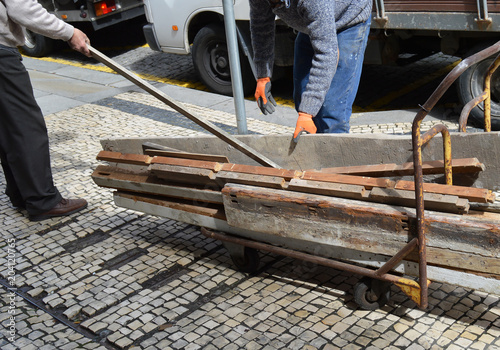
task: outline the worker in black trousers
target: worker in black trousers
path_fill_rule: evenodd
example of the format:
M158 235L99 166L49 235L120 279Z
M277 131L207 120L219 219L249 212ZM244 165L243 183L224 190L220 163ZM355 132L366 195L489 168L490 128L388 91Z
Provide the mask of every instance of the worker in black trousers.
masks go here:
M34 97L31 82L27 71L22 63L22 57L16 47L24 43L22 25L33 31L53 38L67 41L72 48L90 57L87 45L89 41L84 33L47 12L36 0L0 0L0 158L6 181L6 193L15 207L27 209L31 221L38 221L54 217L68 215L83 209L88 205L85 199L63 199L53 182L50 160L48 135L43 115Z

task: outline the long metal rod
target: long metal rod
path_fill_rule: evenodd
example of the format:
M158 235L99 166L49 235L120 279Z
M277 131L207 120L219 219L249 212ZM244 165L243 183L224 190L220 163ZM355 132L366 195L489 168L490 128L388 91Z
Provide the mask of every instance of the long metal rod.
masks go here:
M190 112L180 103L175 101L161 91L137 76L119 64L89 45L89 49L93 57L100 62L104 64L152 95L189 119L232 146L262 165L277 168L281 168L280 166L255 150L234 137L212 123L197 116Z
M242 83L241 69L240 62L236 30L233 0L222 0L223 4L223 8L225 28L227 45L228 49L231 78L237 124L238 134L248 134L246 116Z
M206 237L222 241L224 241L251 248L258 250L266 251L277 254L314 263L320 265L357 274L364 276L373 278L411 287L415 287L415 282L410 279L386 273L378 275L375 270L359 266L314 255L272 245L243 238L237 237L215 232L202 227L200 232Z

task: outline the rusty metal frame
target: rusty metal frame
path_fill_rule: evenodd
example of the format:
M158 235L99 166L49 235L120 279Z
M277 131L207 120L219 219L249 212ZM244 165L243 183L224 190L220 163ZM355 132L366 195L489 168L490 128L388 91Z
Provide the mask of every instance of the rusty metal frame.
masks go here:
M441 132L443 136L443 144L445 165L446 183L452 185L451 160L451 141L449 132L445 126L441 124L435 126L423 135L421 135L421 123L422 121L457 78L471 66L483 60L500 51L500 41L495 44L461 61L444 79L420 109L413 121L412 128L412 136L415 190L417 223L417 233L419 264L419 282L420 296L419 307L424 310L428 305L428 288L429 282L427 278L426 232L424 207L423 188L422 153L422 147L434 137L437 133ZM489 96L489 83L492 73L491 66L486 80L488 81L488 91L487 95ZM485 103L485 109L491 105Z

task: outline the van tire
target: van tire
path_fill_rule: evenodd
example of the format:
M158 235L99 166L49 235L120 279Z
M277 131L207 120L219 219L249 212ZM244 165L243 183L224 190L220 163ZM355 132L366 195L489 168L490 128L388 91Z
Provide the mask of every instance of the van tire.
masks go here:
M46 56L51 53L55 49L54 40L37 33L35 33L27 29L23 29L25 40L25 44L21 48L22 52L28 56L37 57L42 57Z
M231 73L229 67L229 58L224 27L222 24L211 24L202 28L197 34L194 39L192 47L192 59L195 70L202 82L213 92L229 96L233 95L231 80ZM254 92L256 84L250 66L245 55L240 52L240 62L243 87L243 94L248 95Z
M489 67L496 57L492 56L468 68L457 80L457 89L460 102L464 105L482 93L484 88L484 78ZM491 129L494 131L500 131L500 69L496 69L491 79ZM484 129L484 101L471 111L468 120L468 124L480 128ZM489 46L484 44L476 47L467 54L467 57Z

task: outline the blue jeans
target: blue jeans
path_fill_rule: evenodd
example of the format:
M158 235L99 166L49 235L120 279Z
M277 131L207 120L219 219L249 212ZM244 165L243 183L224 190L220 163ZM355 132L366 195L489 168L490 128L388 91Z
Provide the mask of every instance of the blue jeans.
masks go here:
M358 90L365 50L367 43L371 20L370 17L366 22L344 29L337 33L339 52L339 63L322 107L317 115L313 119L317 128L317 133L348 133L350 129L349 122L352 111L352 106ZM314 52L308 35L299 32L295 42L294 73L294 98L296 109L299 107L302 95L309 79L309 73L312 63Z

